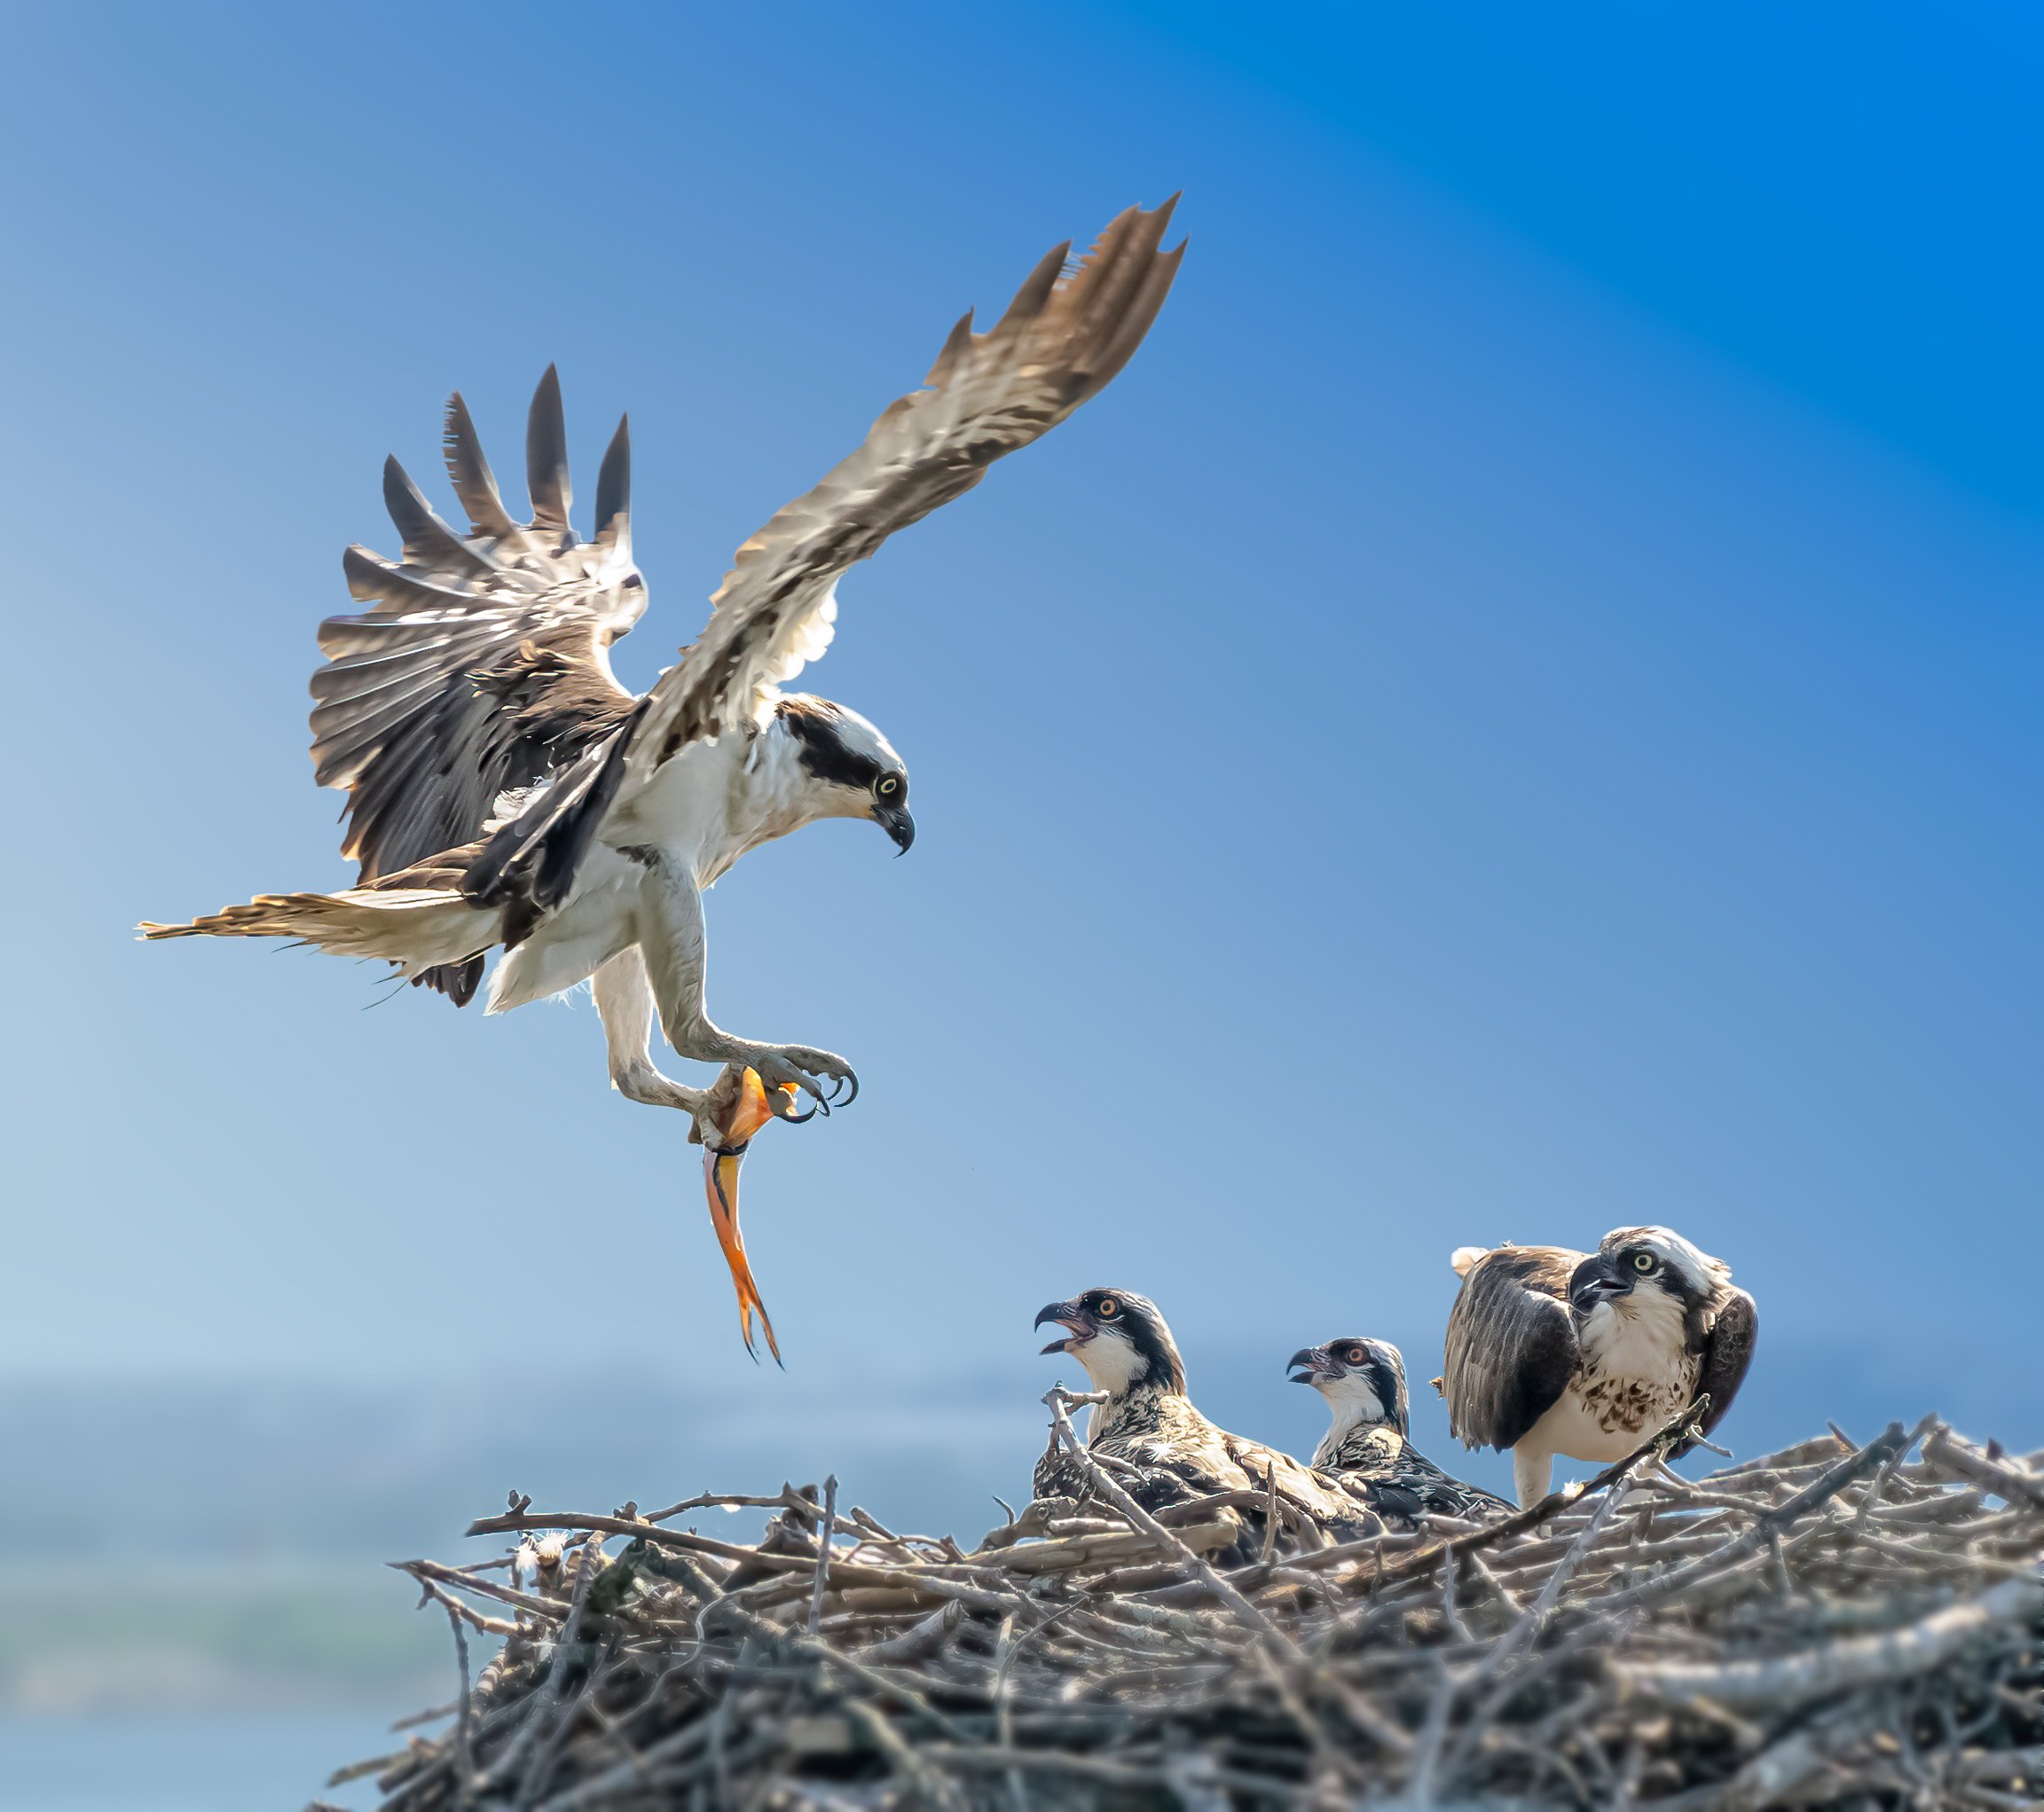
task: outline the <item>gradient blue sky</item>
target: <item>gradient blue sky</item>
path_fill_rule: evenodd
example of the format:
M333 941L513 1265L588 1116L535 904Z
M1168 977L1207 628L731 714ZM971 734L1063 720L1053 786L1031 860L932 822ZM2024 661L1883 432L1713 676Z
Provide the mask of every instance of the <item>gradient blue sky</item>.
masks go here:
M1612 1224L1665 1220L1729 1259L1765 1306L1762 1352L1733 1444L1807 1432L1846 1399L1969 1416L2032 1442L2044 1043L2040 145L2044 27L2019 7L1208 8L12 7L0 120L10 669L9 1280L0 1373L406 1379L523 1368L682 1378L763 1432L829 1404L852 1472L876 1394L896 1427L967 1379L1034 1449L1036 1306L1096 1281L1146 1289L1173 1316L1200 1396L1261 1434L1309 1441L1316 1408L1280 1383L1286 1353L1340 1331L1388 1334L1430 1376L1459 1243L1594 1239ZM735 1030L844 1050L867 1083L853 1112L760 1141L746 1178L752 1250L790 1360L785 1377L746 1360L680 1123L611 1094L586 1001L484 1021L339 962L245 945L138 946L130 925L344 875L303 748L314 622L344 604L341 546L389 544L376 482L387 451L433 480L439 405L460 385L507 473L539 372L560 360L585 497L611 421L633 412L639 550L654 602L618 665L642 684L691 636L733 547L916 380L963 306L997 307L1046 246L1182 186L1191 253L1152 341L1105 397L845 581L837 646L805 682L873 716L911 763L922 837L901 864L871 827L829 824L751 858L711 896L712 1010Z

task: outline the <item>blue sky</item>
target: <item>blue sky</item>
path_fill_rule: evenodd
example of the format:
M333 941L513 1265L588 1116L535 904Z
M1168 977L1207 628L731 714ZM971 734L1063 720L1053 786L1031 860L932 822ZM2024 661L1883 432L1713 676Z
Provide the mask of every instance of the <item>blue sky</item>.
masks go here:
M2022 8L1712 10L1029 8L16 8L6 14L4 152L12 788L9 1294L0 1374L433 1379L523 1368L688 1380L760 1430L832 1411L846 1457L969 1384L1034 1451L1036 1306L1097 1281L1146 1289L1173 1316L1200 1398L1258 1434L1307 1442L1315 1417L1280 1366L1306 1340L1376 1331L1431 1376L1461 1243L1592 1242L1611 1225L1664 1220L1727 1259L1764 1305L1761 1360L1726 1435L1745 1450L1840 1415L1943 1408L2031 1445L2044 1069L2044 737L2040 27ZM311 787L303 690L348 540L388 546L376 470L389 451L431 481L443 397L462 387L505 472L539 372L559 360L585 496L611 421L633 412L637 545L654 601L618 665L642 684L693 634L733 547L916 380L963 306L997 307L1046 246L1183 186L1191 253L1150 343L1100 401L845 582L837 645L804 682L872 716L910 762L922 835L900 864L870 827L829 824L751 858L711 896L711 1005L734 1030L841 1049L867 1084L853 1112L760 1141L747 1174L750 1241L790 1369L747 1361L680 1123L611 1094L586 1001L487 1021L329 960L238 945L139 947L127 928L273 889L339 882L334 796Z

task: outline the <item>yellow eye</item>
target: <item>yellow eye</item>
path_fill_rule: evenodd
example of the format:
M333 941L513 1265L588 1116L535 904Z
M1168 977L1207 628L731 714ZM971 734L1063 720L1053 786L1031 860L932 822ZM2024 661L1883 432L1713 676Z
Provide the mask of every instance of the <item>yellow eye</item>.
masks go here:
M1119 1314L1119 1304L1116 1298L1109 1296L1101 1299L1097 1306L1097 1313L1102 1319L1112 1319Z
M880 797L890 797L900 790L900 782L898 777L893 775L887 775L879 780L877 790Z
M1635 1270L1642 1275L1651 1273L1655 1267L1657 1261L1651 1253L1643 1251L1634 1253L1631 1262Z

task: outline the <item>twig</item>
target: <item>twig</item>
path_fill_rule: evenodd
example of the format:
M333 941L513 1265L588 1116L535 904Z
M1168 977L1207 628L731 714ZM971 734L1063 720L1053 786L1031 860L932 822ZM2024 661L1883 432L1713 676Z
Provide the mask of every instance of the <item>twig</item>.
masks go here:
M2044 1581L2033 1578L2005 1581L1969 1602L1938 1611L1900 1630L1832 1641L1825 1645L1760 1659L1697 1663L1616 1663L1614 1669L1626 1687L1671 1704L1685 1705L1702 1699L1737 1709L1763 1706L1780 1713L1848 1689L1890 1683L1933 1669L2000 1626L2032 1620L2044 1612Z
M1041 1400L1051 1409L1054 1434L1086 1473L1095 1487L1138 1527L1178 1555L1207 1588L1286 1660L1304 1660L1296 1644L1208 1562L1191 1549L1152 1516L1105 1470L1097 1465L1089 1451L1079 1440L1069 1418L1067 1405L1096 1400L1093 1392L1082 1396L1055 1386Z
M468 1651L462 1615L459 1607L442 1593L455 1645L460 1685L456 1752L457 1777L456 1806L466 1807L473 1795L474 1767L471 1727L472 1719ZM438 1593L440 1588L430 1582L424 1582L428 1590Z
M837 1479L834 1473L826 1478L822 1526L818 1534L815 1569L808 1612L807 1628L812 1636L817 1633L822 1619L822 1603L828 1584L831 1542L835 1528Z

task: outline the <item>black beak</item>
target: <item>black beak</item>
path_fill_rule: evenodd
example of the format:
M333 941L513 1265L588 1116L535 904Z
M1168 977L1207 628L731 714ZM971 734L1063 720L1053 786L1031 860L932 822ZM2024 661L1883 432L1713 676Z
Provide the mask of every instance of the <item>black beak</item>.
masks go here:
M916 833L913 817L905 807L877 807L874 813L875 821L884 828L896 845L899 855L905 855L912 846Z
M1290 1383L1312 1384L1324 1367L1326 1356L1324 1349L1309 1347L1296 1352L1286 1363Z
M1073 1336L1085 1337L1087 1317L1076 1304L1069 1302L1053 1302L1039 1311L1033 1326L1039 1328L1048 1322L1057 1322L1068 1328ZM1068 1337L1050 1342L1041 1349L1042 1355L1067 1351L1069 1347Z
M1620 1274L1612 1260L1602 1253L1587 1258L1572 1274L1568 1288L1570 1303L1592 1305L1600 1300L1627 1293L1631 1286L1630 1281Z

